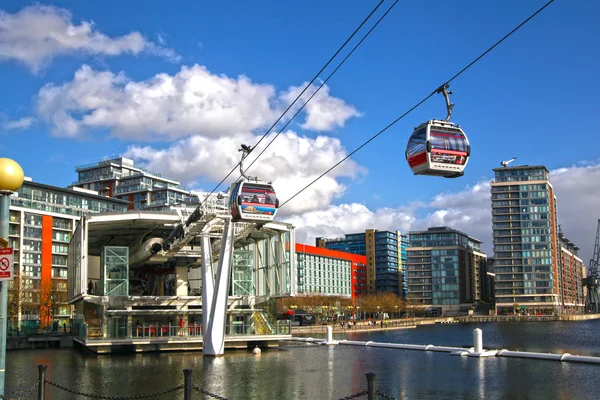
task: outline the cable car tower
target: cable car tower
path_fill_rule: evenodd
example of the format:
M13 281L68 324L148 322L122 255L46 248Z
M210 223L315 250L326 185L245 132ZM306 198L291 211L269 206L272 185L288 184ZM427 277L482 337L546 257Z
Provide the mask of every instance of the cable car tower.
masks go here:
M600 313L600 297L599 293L600 285L600 273L599 269L600 249L600 218L598 224L593 255L591 260L587 269L588 273L587 277L583 279L583 285L587 288L587 292L585 300L585 312L594 314L596 313Z

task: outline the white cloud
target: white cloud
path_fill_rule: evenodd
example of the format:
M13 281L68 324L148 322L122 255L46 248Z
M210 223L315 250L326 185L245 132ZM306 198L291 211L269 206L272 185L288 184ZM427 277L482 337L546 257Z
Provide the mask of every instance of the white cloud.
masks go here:
M96 30L93 23L84 21L77 25L73 23L71 13L67 10L51 6L36 5L26 7L12 15L0 9L0 60L15 60L27 65L35 73L55 56L69 53L82 52L97 55L115 56L126 53L137 55L143 52L164 57L174 61L180 59L172 50L147 40L138 32L132 32L122 36L110 37Z
M347 104L341 99L330 96L328 86L324 85L305 107L307 112L305 122L301 125L303 129L308 129L316 131L330 131L336 128L344 126L346 121L353 117L358 117L362 115L355 107ZM309 82L304 82L302 85L289 88L286 92L282 94L282 98L288 105L297 97ZM295 111L316 92L318 86L313 84L303 94L295 105Z
M3 125L4 130L9 130L26 129L32 126L34 119L31 117L24 117L17 120L9 121L5 122Z
M313 139L290 131L281 134L249 170L247 174L258 177L265 181L272 181L277 190L277 194L282 203L317 177L333 163L348 155L339 139L322 136ZM258 137L251 134L240 134L228 137L210 138L195 136L181 140L162 150L147 146L130 146L124 155L144 164L149 170L160 170L164 175L187 182L201 176L217 182L223 178L239 160L241 154L237 151L241 143L257 143ZM337 180L341 177L356 177L367 171L349 159L339 167L310 187L284 209L282 215L327 208L332 201L342 195L346 187ZM244 162L248 167L274 135L270 134ZM239 177L240 173L237 169L225 183L228 184Z
M248 78L242 75L236 78L213 74L202 66L183 67L175 76L161 73L145 81L136 82L129 80L123 73L115 74L108 71L99 72L84 64L76 73L73 80L62 85L49 84L40 90L38 101L38 112L52 127L55 136L78 137L88 129L99 128L109 129L115 137L140 141L159 140L175 140L194 135L215 138L251 132L269 127L281 113L290 91L278 95L272 85L254 83ZM312 100L318 103L317 107L310 106L305 109L307 129L317 128L321 131L330 126L341 125L349 118L358 115L353 108L329 94L329 88L323 87L324 92Z
M422 204L414 203L402 207L371 210L360 204L344 204L330 207L329 209L309 212L292 216L289 220L299 228L297 236L298 240L310 244L314 243L314 238L318 236L333 237L343 237L344 233L360 232L372 228L383 230L399 230L403 232L424 229L428 227L445 225L462 231L485 242L484 249L490 257L493 253L491 221L491 199L489 182L484 181L458 192L439 194L430 201ZM579 254L587 266L592 255L596 231L597 221L600 216L600 164L575 166L553 170L550 176L557 197L559 222L562 226L565 235L582 249Z

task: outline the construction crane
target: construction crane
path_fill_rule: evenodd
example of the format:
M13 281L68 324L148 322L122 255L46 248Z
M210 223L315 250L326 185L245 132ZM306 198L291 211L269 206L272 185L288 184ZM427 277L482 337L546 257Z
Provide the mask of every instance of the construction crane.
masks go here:
M583 279L583 285L587 288L587 292L585 300L585 312L590 313L600 313L600 297L599 293L600 283L599 265L600 251L600 220L599 218L597 229L594 249L593 256L588 266L588 276Z
M501 161L501 166L507 168L510 163L514 162L517 158L518 157L514 157L509 160L505 161Z

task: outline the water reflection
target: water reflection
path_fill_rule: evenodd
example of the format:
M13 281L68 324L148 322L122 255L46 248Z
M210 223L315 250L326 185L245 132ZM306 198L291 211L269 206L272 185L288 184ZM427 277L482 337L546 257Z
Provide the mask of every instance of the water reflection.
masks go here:
M475 358L457 357L442 353L349 346L330 346L302 345L264 351L260 357L248 352L227 352L223 358L203 357L200 352L126 355L120 356L96 356L77 350L35 350L9 351L7 355L7 394L11 394L11 388L31 385L37 377L37 363L48 363L48 379L81 391L114 396L129 396L151 393L177 386L183 382L183 368L193 368L193 381L195 385L232 400L251 399L337 399L366 389L365 373L371 371L377 374L375 385L378 390L400 399L583 399L600 398L600 388L594 385L599 369L594 365L508 358ZM430 343L442 345L470 345L473 329L478 326L484 331L484 347L552 351L563 349L575 354L590 354L589 348L598 341L586 342L600 329L600 320L585 323L505 324L468 324L440 325L409 330L353 334L352 339L404 343ZM54 400L69 400L78 398L49 388L48 393ZM181 399L180 393L166 398Z

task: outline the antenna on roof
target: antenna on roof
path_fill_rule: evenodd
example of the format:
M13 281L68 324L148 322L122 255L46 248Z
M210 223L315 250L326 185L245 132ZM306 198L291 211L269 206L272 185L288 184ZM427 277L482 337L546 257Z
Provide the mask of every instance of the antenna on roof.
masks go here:
M507 168L510 163L514 162L517 158L518 157L514 157L509 160L505 161L501 161L501 166Z

